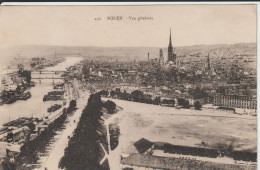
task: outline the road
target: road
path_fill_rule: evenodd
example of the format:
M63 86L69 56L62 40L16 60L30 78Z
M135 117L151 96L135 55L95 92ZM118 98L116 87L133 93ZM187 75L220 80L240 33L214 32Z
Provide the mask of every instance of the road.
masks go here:
M76 128L81 116L82 112L82 111L85 107L87 103L87 99L88 99L90 94L89 93L88 91L84 91L80 90L80 92L76 94L81 94L78 99L77 102L77 106L78 108L74 115L68 118L69 123L67 124L66 125L65 130L58 135L59 139L56 141L55 142L54 147L50 153L49 156L44 158L44 160L42 160L43 164L41 168L39 168L43 170L46 168L49 170L58 170L59 168L58 169L59 162L63 155L64 155L64 151L68 144L69 138L68 140L68 136L72 136L73 134L74 129ZM78 90L79 90L79 86L77 82L75 83L74 83ZM75 119L75 123L74 121Z

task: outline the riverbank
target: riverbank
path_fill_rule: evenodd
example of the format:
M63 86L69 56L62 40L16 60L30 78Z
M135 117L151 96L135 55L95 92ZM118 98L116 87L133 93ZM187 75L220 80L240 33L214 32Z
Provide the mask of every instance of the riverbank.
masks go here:
M30 94L31 92L31 96L32 97L27 100L20 100L8 105L4 105L0 106L1 119L0 120L0 128L2 128L4 123L10 122L10 121L18 119L21 117L29 118L34 117L32 118L42 119L46 117L46 116L55 117L56 113L56 112L60 112L60 109L54 112L50 113L47 112L48 108L53 105L56 104L64 105L64 101L49 101L43 102L43 96L48 93L48 92L53 90L53 84L52 80L43 80L40 82L35 81L35 87L29 89ZM66 62L60 63L54 67L49 67L55 70L67 71L66 70L66 68L75 64L82 60L82 58L67 57ZM73 96L72 97L73 93L70 87L66 85L65 89L65 99L67 104L69 104L70 100L72 100ZM0 147L2 158L6 155L5 151L7 147L4 146L6 145L0 145L4 148ZM55 82L62 82L62 80L61 80ZM47 69L49 68L44 68Z
M62 102L49 101L45 102L42 101L44 95L53 90L52 81L53 80L43 80L40 82L35 81L35 87L29 89L30 94L31 92L31 96L32 97L27 100L20 100L8 105L4 105L0 106L1 119L0 120L0 128L1 128L3 124L9 121L17 119L20 117L34 117L41 118L47 115L47 110L51 105L58 104L62 104ZM66 59L64 62L60 63L53 67L46 67L45 70L51 70L51 71L55 70L66 71L66 67L67 68L79 62L84 58L80 57L66 57ZM58 82L62 82L62 80L55 80L58 84Z

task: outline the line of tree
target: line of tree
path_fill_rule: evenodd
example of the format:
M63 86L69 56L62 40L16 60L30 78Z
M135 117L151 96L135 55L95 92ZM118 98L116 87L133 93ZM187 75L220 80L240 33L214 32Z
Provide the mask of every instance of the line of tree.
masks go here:
M166 105L174 107L175 103L174 99L163 99L162 101L161 97L158 96L153 99L151 95L147 95L142 92L143 91L137 90L136 90L130 93L127 93L124 89L124 93L123 91L122 93L118 87L117 89L109 91L103 90L98 93L103 96L108 97L110 93L110 97L115 98L121 99L124 100L133 101L143 103L159 105Z
M104 153L100 145L101 143L107 150L107 144L106 131L103 126L101 117L102 115L101 109L103 105L101 99L100 94L96 93L98 94L93 94L89 97L87 106L84 109L77 127L74 132L73 136L70 138L68 146L64 151L64 155L61 159L59 164L59 168L66 169L92 170L96 169L100 170L109 169L108 162L104 164L100 165L100 160L104 157Z
M178 98L178 105L182 106L184 108L189 109L190 108L190 104L189 101L183 98ZM201 110L202 106L200 102L199 101L195 101L194 104L195 111L196 110Z
M158 96L153 99L151 95L145 95L142 91L138 90L136 90L130 93L127 93L124 89L124 92L120 92L122 91L118 88L109 92L110 91L104 90L103 90L98 93L102 96L116 98L124 100L133 101L143 103L159 105L164 105L174 107L175 105L175 100L173 99L162 99ZM189 109L191 106L189 102L189 100L182 98L178 98L177 100L179 105L184 108ZM203 92L198 88L197 88L192 92L191 92L194 96L195 94L197 98L206 97L207 97L207 94ZM197 100L194 104L194 106L196 110L200 110L202 107L201 103L198 101Z

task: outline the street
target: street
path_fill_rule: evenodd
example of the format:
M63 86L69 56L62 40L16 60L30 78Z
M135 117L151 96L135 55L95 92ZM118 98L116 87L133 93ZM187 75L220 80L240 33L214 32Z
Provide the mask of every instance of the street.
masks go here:
M68 144L69 139L68 136L73 136L73 132L75 128L76 128L81 116L82 112L82 111L85 107L87 103L87 100L89 96L90 95L88 91L84 91L80 90L80 92L74 92L79 90L79 86L77 82L74 81L73 86L74 88L75 86L74 90L69 90L70 92L73 91L76 98L80 93L81 95L81 96L77 101L77 109L73 116L67 118L69 123L67 123L65 128L61 134L56 136L60 138L59 139L55 141L54 146L50 152L49 156L44 158L44 160L40 160L44 163L40 169L45 170L46 167L49 170L58 170L59 168L58 169L59 162L63 155L64 155L64 151Z

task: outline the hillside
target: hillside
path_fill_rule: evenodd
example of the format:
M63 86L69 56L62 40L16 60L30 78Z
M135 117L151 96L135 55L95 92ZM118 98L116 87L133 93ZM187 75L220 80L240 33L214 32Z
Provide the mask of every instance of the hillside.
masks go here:
M37 45L27 45L25 46L15 46L1 51L0 56L1 59L8 57L9 58L14 58L18 56L18 54L23 58L39 57L43 57L54 56L55 54L60 55L80 55L84 57L100 57L109 58L127 61L140 60L147 60L148 51L150 55L150 59L159 57L159 47L109 47L75 46L59 46ZM189 55L206 55L210 51L222 51L228 50L250 53L256 53L256 43L241 43L239 44L229 45L225 44L213 45L202 45L188 46L176 47L175 50L178 56ZM164 56L167 56L167 47L163 48Z

